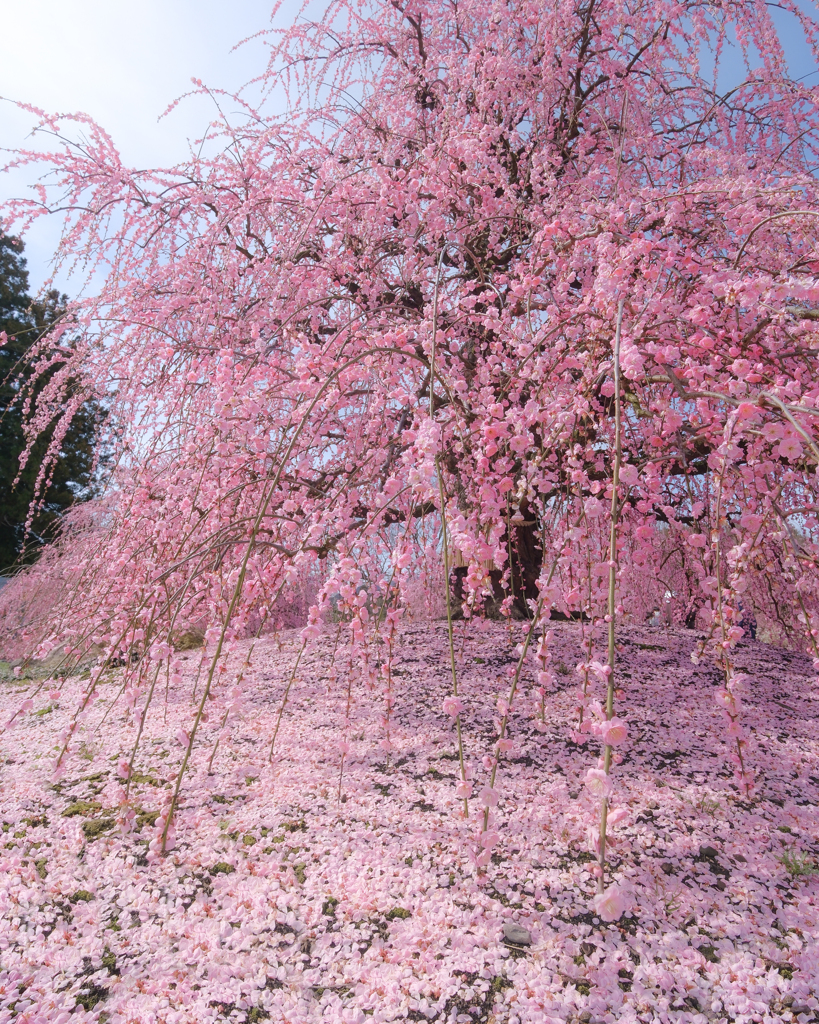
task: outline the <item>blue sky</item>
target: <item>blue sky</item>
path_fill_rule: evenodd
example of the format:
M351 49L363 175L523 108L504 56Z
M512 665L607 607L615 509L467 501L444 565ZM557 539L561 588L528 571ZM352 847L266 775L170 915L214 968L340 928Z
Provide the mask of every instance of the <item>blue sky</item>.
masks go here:
M3 59L0 63L0 98L31 103L48 111L88 113L112 135L126 163L135 166L168 166L185 158L188 138L197 138L214 115L206 99L188 99L162 121L157 119L170 102L187 91L194 76L217 88L238 89L264 64L264 44L256 40L231 53L234 44L269 25L272 0L142 0L138 3L113 0L0 0L0 20L3 36ZM58 224L43 220L25 239L32 289L37 289L47 275L47 265L59 235ZM38 146L29 136L35 120L8 101L0 103L0 147ZM25 174L0 175L0 199L23 194L35 175L30 171ZM301 4L295 0L285 0L280 17L295 16ZM58 281L65 290L71 292L71 282Z

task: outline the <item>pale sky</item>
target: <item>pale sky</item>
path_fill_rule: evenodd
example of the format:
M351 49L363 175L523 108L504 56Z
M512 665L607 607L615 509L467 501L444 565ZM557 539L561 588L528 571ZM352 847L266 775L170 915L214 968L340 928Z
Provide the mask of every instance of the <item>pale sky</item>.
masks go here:
M258 39L232 52L234 44L268 26L274 0L143 0L127 3L122 0L0 0L2 43L0 77L0 145L4 150L39 145L28 137L35 120L7 100L27 102L50 112L83 112L91 115L113 138L127 164L138 167L171 165L185 158L188 138L199 137L215 113L204 98L188 99L162 121L156 120L173 100L190 89L193 76L214 87L235 90L265 66L265 46ZM25 240L32 290L36 290L47 275L47 265L59 234L56 223L42 222ZM24 194L34 173L0 175L0 200ZM277 24L289 15L295 17L301 5L297 0L284 0ZM71 292L70 282L61 281L60 286Z

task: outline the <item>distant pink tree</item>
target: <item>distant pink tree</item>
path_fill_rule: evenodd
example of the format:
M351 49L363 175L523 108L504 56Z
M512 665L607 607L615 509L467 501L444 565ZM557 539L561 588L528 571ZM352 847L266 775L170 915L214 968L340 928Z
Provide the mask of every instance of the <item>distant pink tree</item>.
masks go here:
M375 615L400 606L434 553L451 571L450 605L476 616L482 608L539 623L558 613L610 631L607 661L587 660L578 718L602 738L606 776L620 736L614 718L614 622L625 615L642 622L655 606L677 621L707 627L701 653L715 656L725 675L721 697L739 786L750 792L732 651L752 610L774 635L817 651L819 252L817 86L793 80L767 5L699 0L543 0L362 3L333 0L320 18L270 33L270 64L218 118L185 165L142 172L124 166L110 137L88 119L39 115L56 148L17 159L51 171L35 200L9 204L5 227L19 231L50 211L65 217L58 263L93 270L99 287L71 308L72 347L36 407L31 436L60 414L78 380L111 410L117 456L99 512L4 596L9 617L24 590L50 574L61 583L49 611L30 625L33 644L77 652L96 642L107 659L145 652L136 676L170 659L175 637L193 624L205 630L214 666L232 639L272 625L293 594L308 594L307 640L332 610L362 636ZM816 57L818 25L797 2L781 4ZM722 92L719 85L729 49L742 80ZM584 710L601 683L607 696L597 718ZM272 94L289 97L285 114L271 113ZM608 781L590 778L607 807Z

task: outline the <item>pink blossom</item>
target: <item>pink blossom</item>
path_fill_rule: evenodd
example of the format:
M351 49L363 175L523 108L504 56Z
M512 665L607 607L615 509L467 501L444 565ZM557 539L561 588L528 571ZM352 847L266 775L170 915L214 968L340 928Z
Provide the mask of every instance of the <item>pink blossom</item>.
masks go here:
M498 803L498 791L489 786L484 786L479 794L480 802L486 807L496 807Z
M611 794L613 788L610 777L602 768L593 768L588 770L584 780L587 788L592 795L601 799L606 798Z
M734 720L731 720L726 729L726 733L729 738L741 740L745 738L745 733L740 723Z
M625 900L617 884L612 884L602 892L596 895L593 900L593 908L604 922L613 922L619 920L625 909Z
M802 457L803 451L802 445L793 437L789 437L782 440L778 445L776 450L778 455L790 461L795 461Z
M443 709L445 713L453 719L458 717L464 710L464 705L462 699L452 696L447 696L443 702Z
M627 809L620 806L619 808L609 809L607 816L607 825L613 827L629 818L629 813Z
M715 696L717 703L732 716L739 714L742 708L742 703L739 697L726 690L720 690Z
M584 504L584 509L586 516L593 519L601 516L604 512L604 507L601 501L594 497L589 497Z
M618 745L626 740L628 733L628 726L621 718L613 717L601 723L599 729L599 733L602 740L605 744L612 746Z
M169 645L165 642L160 642L151 646L149 654L151 659L157 661L164 661L169 657L171 649Z

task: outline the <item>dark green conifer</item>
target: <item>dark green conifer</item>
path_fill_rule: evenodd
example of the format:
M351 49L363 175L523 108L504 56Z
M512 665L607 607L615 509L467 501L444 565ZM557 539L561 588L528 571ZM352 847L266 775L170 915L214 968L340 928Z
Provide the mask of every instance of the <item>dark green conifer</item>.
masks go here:
M65 511L77 501L93 494L94 442L102 418L100 405L90 402L83 404L68 429L45 492L38 496L38 507L29 528L26 522L35 494L38 475L53 437L56 420L39 436L21 473L20 456L25 449L24 418L27 414L21 399L33 375L34 363L32 348L55 321L65 314L67 297L52 289L39 301L28 295L28 274L21 240L0 233L0 332L5 332L5 341L0 334L0 574L8 573L15 565L35 560L44 543L56 536ZM59 363L33 385L33 409L50 376L59 369ZM71 344L63 337L61 345Z

